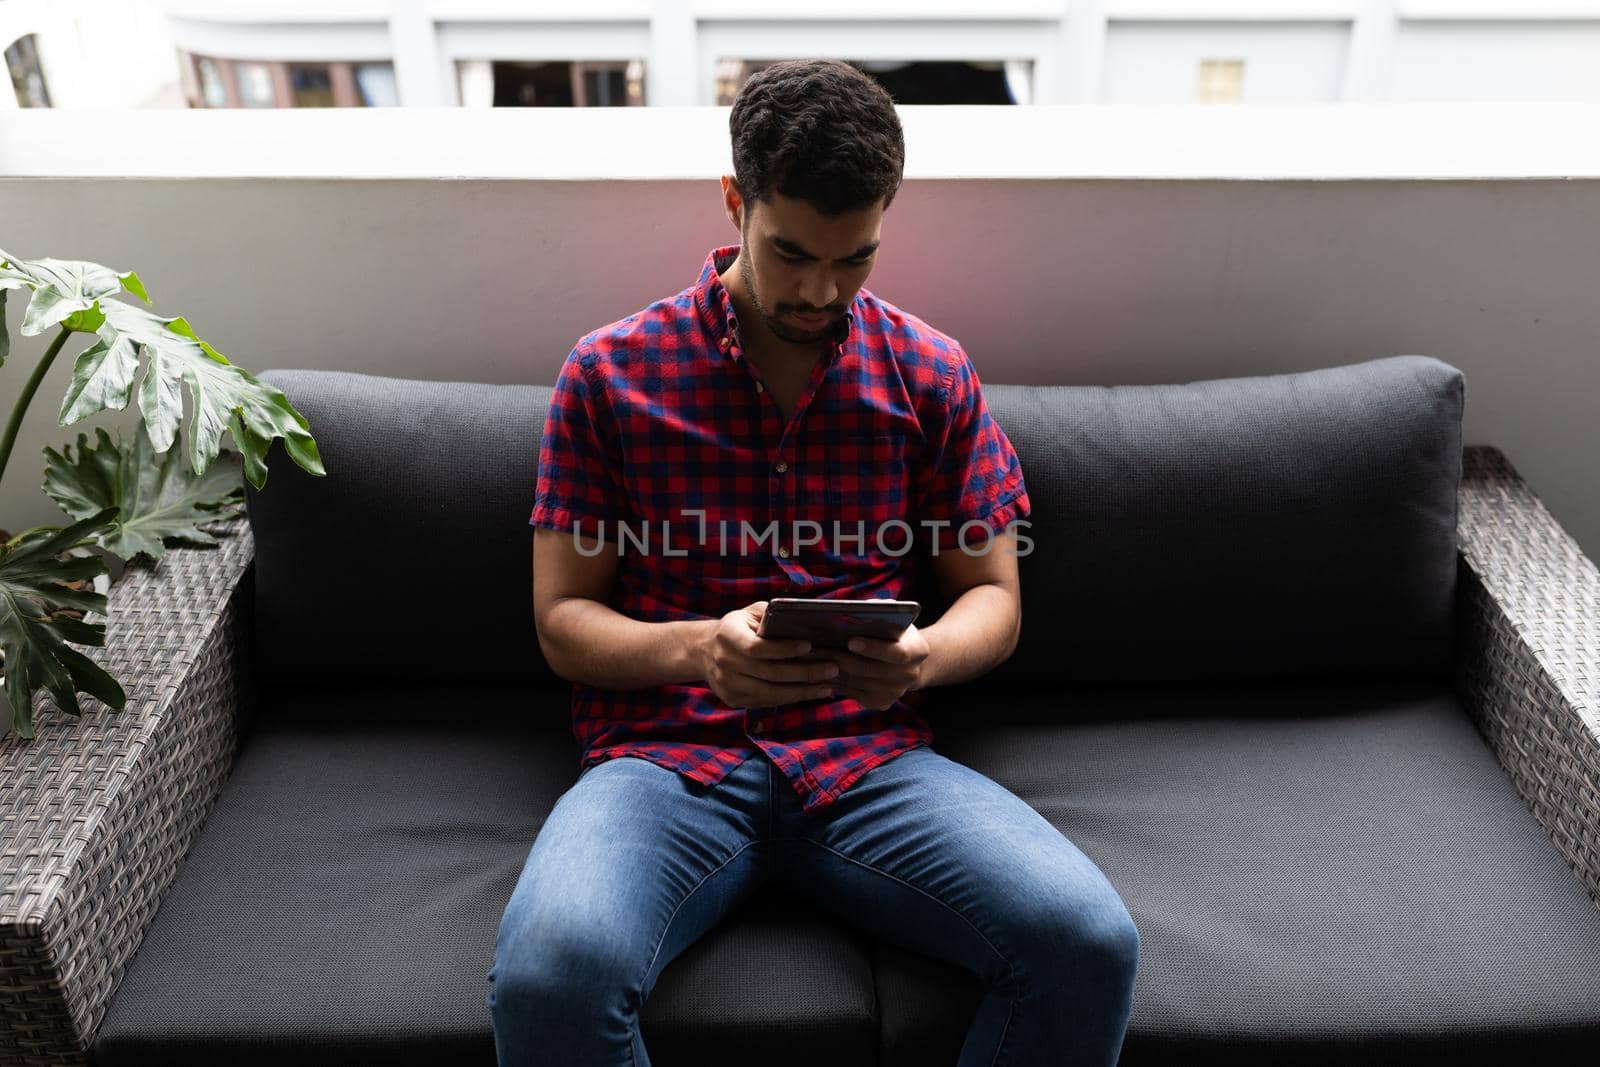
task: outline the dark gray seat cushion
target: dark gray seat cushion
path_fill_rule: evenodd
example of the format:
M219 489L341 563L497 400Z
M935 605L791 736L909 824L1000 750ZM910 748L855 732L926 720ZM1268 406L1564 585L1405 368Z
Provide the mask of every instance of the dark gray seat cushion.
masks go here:
M1122 895L1141 934L1141 961L1122 1064L1565 1063L1591 1057L1600 1037L1600 910L1535 820L1452 694L1427 686L1225 689L1143 694L1088 690L1001 703L984 687L946 690L936 709L936 748L998 780L1039 810L1100 866ZM886 1044L953 1056L979 993L961 973L897 951L874 956ZM886 1058L884 1065L936 1062L916 1055Z
M1600 913L1520 800L1453 696L1429 686L1077 691L998 702L991 691L965 686L944 691L934 708L937 748L995 778L1038 809L1101 866L1127 902L1142 935L1141 965L1123 1064L1318 1062L1501 1062L1512 1053L1552 1062L1600 1039ZM453 692L423 690L272 700L116 994L92 1052L100 1064L494 1062L484 983L497 923L543 816L576 775L563 707L519 691ZM820 916L799 901L767 889L665 970L644 1012L645 1037L659 1063L870 1063L881 1040L885 1065L952 1064L982 989L966 974Z
M526 690L454 691L423 686L380 692L335 692L269 698L218 801L117 989L92 1049L94 1061L106 1067L207 1065L495 1063L486 982L498 923L543 818L578 773L565 696ZM875 1061L878 1035L867 943L801 902L764 890L664 970L644 1011L642 1030L659 1064L705 1064L707 1047L723 1049L725 1064L763 1063L867 1065Z

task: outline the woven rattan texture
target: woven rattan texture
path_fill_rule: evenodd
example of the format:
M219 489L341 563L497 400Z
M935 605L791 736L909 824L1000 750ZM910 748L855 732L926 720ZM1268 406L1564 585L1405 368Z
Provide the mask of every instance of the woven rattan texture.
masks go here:
M226 779L251 712L248 647L253 539L243 516L203 527L221 538L221 548L171 548L154 570L130 567L111 589L105 648L87 650L126 690L126 707L117 713L93 697L79 696L83 717L67 715L44 690L34 697L35 739L0 738L0 998L5 1020L0 1032L0 1064L83 1065L87 1047L119 979Z
M1526 803L1583 880L1600 908L1600 573L1496 448L1476 446L1465 450L1458 525L1459 588L1457 690Z

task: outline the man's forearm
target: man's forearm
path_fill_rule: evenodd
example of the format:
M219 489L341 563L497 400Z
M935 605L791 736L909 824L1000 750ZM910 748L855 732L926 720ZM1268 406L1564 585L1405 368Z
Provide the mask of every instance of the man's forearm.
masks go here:
M1020 632L1020 612L1014 596L1004 587L996 584L979 584L965 591L936 623L920 632L930 647L918 688L953 684L982 676L1011 655Z
M718 624L718 619L662 622L644 622L630 618L597 601L580 597L568 597L559 600L547 611L542 642L547 660L558 675L576 682L619 689L639 688L704 680L699 650Z

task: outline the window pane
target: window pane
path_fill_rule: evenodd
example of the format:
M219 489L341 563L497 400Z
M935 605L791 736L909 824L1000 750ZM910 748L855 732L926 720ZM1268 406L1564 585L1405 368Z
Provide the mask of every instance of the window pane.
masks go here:
M289 69L294 106L301 107L335 107L329 67L325 65L291 65Z
M242 105L246 107L274 107L275 103L271 70L266 64L241 62L235 64L235 71L239 96Z
M570 62L554 62L495 61L492 66L493 76L493 103L495 107L518 106L570 106L574 104Z
M20 38L4 51L5 60L19 106L24 107L51 107L51 102L39 60L34 34Z
M1011 105L1031 102L1032 65L1030 61L961 60L869 60L844 59L884 87L897 104L936 105ZM728 106L751 75L777 61L726 57L720 59L715 73L714 98L718 106Z
M1005 63L997 61L852 61L852 65L865 71L882 85L898 104L981 105L1009 105L1017 102L1010 88Z
M211 59L204 57L196 57L195 63L206 107L223 107L227 105L226 92L218 65Z
M1196 101L1202 103L1240 103L1242 98L1242 84L1244 73L1244 59L1202 59L1199 64Z
M585 103L588 106L627 106L627 79L625 69L621 67L609 68L598 68L590 66L583 71Z
M355 65L354 72L358 95L363 106L378 106L391 107L399 104L395 72L392 64L388 63Z

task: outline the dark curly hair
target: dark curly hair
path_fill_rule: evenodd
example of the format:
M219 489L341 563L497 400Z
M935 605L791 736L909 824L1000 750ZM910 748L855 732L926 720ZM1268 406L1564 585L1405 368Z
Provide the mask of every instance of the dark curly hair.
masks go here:
M835 60L792 60L776 63L755 73L746 81L733 104L729 120L736 185L742 198L752 203L769 200L772 193L807 201L821 214L833 216L870 207L882 198L886 209L903 180L904 134L891 95L876 81L850 64Z

